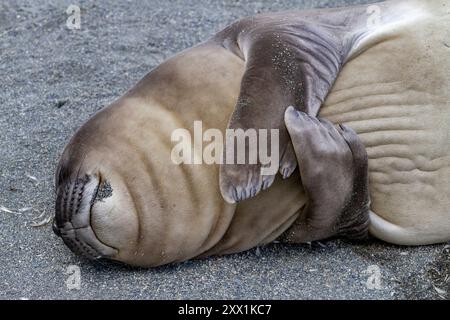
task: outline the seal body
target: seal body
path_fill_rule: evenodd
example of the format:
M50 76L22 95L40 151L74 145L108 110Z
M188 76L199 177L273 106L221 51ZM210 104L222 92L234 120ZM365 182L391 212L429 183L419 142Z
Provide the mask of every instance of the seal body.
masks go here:
M106 256L132 265L153 266L190 259L202 255L229 253L248 249L259 244L273 241L295 220L306 200L298 178L276 183L277 186L267 191L274 196L257 197L238 205L226 203L221 196L218 183L218 165L177 165L171 162L172 132L180 128L187 128L193 134L193 120L202 120L204 129L212 128L225 129L239 89L239 80L242 76L244 61L222 47L207 43L181 53L161 65L151 72L117 102L102 110L79 129L64 151L57 174L57 186L74 185L79 177L90 176L101 192L105 182L111 187L110 196L98 198L95 192L83 194L93 204L91 209L72 211L70 203L75 201L75 208L78 195L76 186L71 186L65 200L57 204L65 210L57 210L56 223L60 233L66 228L92 228L94 236L74 235L74 239L96 249L92 254L82 247L75 249L79 253L93 257ZM72 219L65 216L89 216L90 224L73 226ZM287 200L281 204L272 200L281 197ZM98 242L110 248L107 252ZM69 247L74 248L73 243L68 243Z
M380 239L397 244L408 245L428 244L450 240L450 50L447 40L450 36L450 3L446 1L431 1L413 2L413 18L378 30L361 42L361 51L355 49L355 55L350 57L321 110L320 115L334 122L346 124L354 129L365 144L369 159L369 175L371 202L371 233Z
M105 257L138 266L154 266L217 254L226 254L241 251L276 240L301 216L308 199L298 176L294 175L287 179L276 178L272 186L255 197L236 204L227 203L221 196L218 165L177 165L171 162L172 132L180 128L188 129L193 136L193 121L202 120L204 130L211 128L225 130L237 102L246 65L244 56L214 40L205 43L176 55L153 70L119 100L102 110L81 127L64 150L56 176L57 198L55 229L73 250L91 257ZM450 241L450 64L448 43L450 36L450 19L447 1L406 1L392 4L408 3L409 19L393 20L365 35L348 53L346 61L320 110L319 115L335 123L343 123L354 130L363 142L368 154L371 205L370 230L376 237L397 244L416 245Z

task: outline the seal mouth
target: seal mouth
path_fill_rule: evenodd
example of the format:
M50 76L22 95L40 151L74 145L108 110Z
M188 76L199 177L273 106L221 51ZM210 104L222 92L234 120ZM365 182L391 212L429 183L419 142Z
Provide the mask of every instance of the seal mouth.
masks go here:
M67 181L58 187L55 209L55 218L53 224L53 230L55 234L61 237L66 245L75 253L91 259L109 258L115 256L118 252L116 249L106 245L99 240L94 231L91 225L91 211L101 183L101 179L96 175L86 175L80 178L78 176L75 181Z

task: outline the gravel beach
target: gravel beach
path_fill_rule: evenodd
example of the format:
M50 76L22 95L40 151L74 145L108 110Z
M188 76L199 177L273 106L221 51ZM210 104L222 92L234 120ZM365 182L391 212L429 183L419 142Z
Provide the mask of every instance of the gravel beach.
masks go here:
M80 125L99 109L115 100L160 62L174 54L206 39L236 19L262 12L368 3L372 1L281 0L269 1L233 0L107 1L24 1L0 0L0 299L309 299L450 299L450 246L445 244L420 247L398 247L374 240L365 244L354 244L338 240L295 246L275 244L224 257L216 257L146 270L109 263L94 263L74 255L51 230L50 218L53 214L55 198L53 176L58 159L64 146ZM80 29L71 30L66 27L67 9L71 3L81 8ZM79 287L71 285L71 273L79 269L81 282Z

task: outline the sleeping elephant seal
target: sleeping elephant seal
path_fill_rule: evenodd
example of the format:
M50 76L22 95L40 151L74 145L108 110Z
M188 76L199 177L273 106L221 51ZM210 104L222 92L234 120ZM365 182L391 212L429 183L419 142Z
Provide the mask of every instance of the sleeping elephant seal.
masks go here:
M206 42L179 54L158 66L121 98L99 112L81 127L65 148L56 173L57 200L54 230L74 252L93 258L103 257L139 266L153 266L216 254L239 252L278 239L291 242L301 242L341 235L359 238L366 236L368 226L372 234L381 239L398 244L415 245L450 241L450 48L450 3L441 0L429 1L388 1L378 4L380 24L369 25L367 7L266 14L238 21ZM284 178L260 175L260 165L206 165L175 164L170 160L174 142L170 139L175 129L186 128L192 135L194 120L201 120L203 129L249 128L278 129L281 155L280 170ZM300 174L292 174L298 162Z

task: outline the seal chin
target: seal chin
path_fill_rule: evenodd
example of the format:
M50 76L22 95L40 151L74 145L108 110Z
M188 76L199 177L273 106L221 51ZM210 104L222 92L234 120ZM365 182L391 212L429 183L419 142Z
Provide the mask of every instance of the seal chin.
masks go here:
M53 225L53 231L62 238L65 244L75 253L91 259L108 258L112 258L117 255L118 250L102 243L96 235L91 225L91 213L93 204L100 186L100 179L96 174L78 177L74 180L68 179L58 186L55 210L55 217Z

